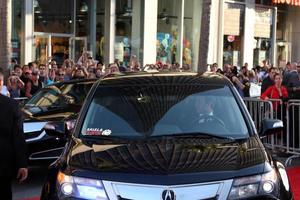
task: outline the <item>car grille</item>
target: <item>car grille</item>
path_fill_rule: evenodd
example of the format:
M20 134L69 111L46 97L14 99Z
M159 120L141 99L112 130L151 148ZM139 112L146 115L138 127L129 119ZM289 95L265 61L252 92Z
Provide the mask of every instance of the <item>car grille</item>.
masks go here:
M175 199L204 200L223 200L227 199L233 180L223 180L225 181L210 182L193 184L175 185L170 186L164 185L154 185L136 184L121 182L102 181L104 187L110 200L143 200L164 199L177 200Z
M203 200L218 200L218 197L214 197L212 198L200 199ZM119 196L118 195L118 200L133 200L131 199L123 198Z

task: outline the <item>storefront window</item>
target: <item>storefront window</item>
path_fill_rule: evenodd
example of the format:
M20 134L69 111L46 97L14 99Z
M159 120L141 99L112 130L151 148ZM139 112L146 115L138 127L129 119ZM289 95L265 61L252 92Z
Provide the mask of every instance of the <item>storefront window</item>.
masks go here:
M97 1L97 8L96 27L96 59L101 62L104 62L104 45L105 23L105 1Z
M158 3L158 10L157 33L157 61L163 63L163 64L168 63L174 63L179 62L179 60L177 56L176 57L178 46L178 41L177 43L178 35L178 19L179 21L178 15L179 7L181 4L181 0L159 0Z
M241 4L226 3L225 5L224 12L224 39L223 60L223 64L230 64L234 66L241 66L242 64L242 54L244 34L244 24L245 6Z
M271 48L272 38L271 40L272 32L272 9L267 8L263 7L256 7L255 10L255 20L254 41L254 65L260 65L265 60L270 60L271 56Z
M185 0L184 11L184 27L183 31L184 35L183 42L183 65L188 65L195 69L197 68L198 62L199 43L200 37L201 18L202 12L202 0Z
M115 36L115 43L114 52L116 61L120 62L121 65L126 66L130 66L135 65L135 67L139 67L142 60L142 55L141 36L142 34L141 27L143 27L142 16L143 11L142 6L142 1L138 0L116 0L116 13Z
M20 60L20 48L21 38L21 15L22 5L22 1L18 0L13 0L12 3L12 58L16 59L18 62L19 64Z
M91 29L90 22L91 24L91 18L93 14L91 2L90 0L76 0L76 19L75 32L75 36L76 38L71 40L72 50L71 54L71 58L72 58L77 62L80 57L81 57L82 53L88 50L88 47L90 43L90 38L89 38L92 31L96 31L96 29Z
M67 33L69 34L73 32L73 23L74 25L73 19L74 1L66 0L33 0L34 14L34 31L37 32L60 33Z
M76 37L86 37L90 35L90 20L92 13L91 5L90 2L92 1L88 0L76 0L76 26L75 33Z
M276 61L276 66L280 67L281 68L285 68L287 63L289 59L290 51L291 47L291 43L286 41L284 38L284 34L285 35L287 31L286 27L287 17L287 12L284 7L286 5L278 5L277 19L276 42L277 49L276 56L277 54Z
M35 60L39 62L40 63L46 64L48 61L49 54L48 50L49 50L48 46L48 42L49 38L45 36L35 36L35 44L34 42L35 48Z

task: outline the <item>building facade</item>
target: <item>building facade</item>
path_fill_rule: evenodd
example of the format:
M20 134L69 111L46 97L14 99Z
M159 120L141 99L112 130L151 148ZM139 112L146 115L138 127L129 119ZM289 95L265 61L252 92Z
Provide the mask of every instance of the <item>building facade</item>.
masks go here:
M298 25L299 5L290 5L283 1L269 0L133 0L28 0L21 1L13 0L12 29L12 40L13 56L23 64L36 60L44 63L53 58L60 62L65 58L70 58L76 61L84 50L91 51L96 59L105 63L110 63L117 59L126 64L133 58L138 60L143 65L159 62L164 63L178 63L182 65L189 65L195 72L198 68L199 59L208 64L217 62L221 66L226 63L233 65L241 66L246 62L251 66L260 65L264 59L277 66L284 66L287 61L294 60L300 60L300 42L297 35L300 30ZM206 9L210 10L209 15L202 16L202 12ZM204 46L199 48L201 41Z
M178 63L181 65L189 65L196 69L198 61L202 7L202 0L99 0L26 0L23 1L13 0L14 11L13 16L16 22L14 26L15 32L12 39L13 45L13 55L23 64L35 60L42 62L47 62L50 57L60 60L64 58L68 57L76 61L84 50L91 51L96 59L105 63L110 63L117 59L125 64L129 62L131 58L136 58L142 64L152 64L157 62L168 63Z
M211 11L212 12L210 36L210 45L208 57L208 63L216 62L221 66L226 63L233 65L242 66L245 62L252 66L262 65L262 61L266 60L272 65L284 68L288 61L296 62L300 61L300 39L298 36L300 32L300 26L299 22L300 12L300 2L295 0L288 1L278 0L220 0L212 4Z

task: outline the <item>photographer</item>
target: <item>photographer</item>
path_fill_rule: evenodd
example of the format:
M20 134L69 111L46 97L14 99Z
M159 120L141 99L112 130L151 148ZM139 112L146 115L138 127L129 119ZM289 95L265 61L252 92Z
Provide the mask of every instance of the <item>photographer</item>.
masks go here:
M19 78L19 76L13 72L9 78L8 77L7 84L7 88L10 93L10 97L13 98L19 98L21 95L21 89L23 89L25 85L23 81Z
M88 73L86 69L87 68L81 67L81 66L77 64L75 70L74 69L72 79L83 79L88 77Z
M241 73L236 76L233 76L231 80L232 80L233 83L239 93L241 97L249 97L250 95L250 83L248 77L246 77Z

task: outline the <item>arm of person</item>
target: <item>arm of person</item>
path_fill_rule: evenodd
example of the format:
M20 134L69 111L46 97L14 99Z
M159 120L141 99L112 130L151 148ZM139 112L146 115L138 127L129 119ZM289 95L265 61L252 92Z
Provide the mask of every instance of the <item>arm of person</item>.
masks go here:
M19 89L22 89L25 85L23 81L18 77L17 76L18 81L18 85Z
M265 92L261 94L261 99L266 100L267 100L272 97L271 96L272 87L268 87L270 88L267 88Z
M283 86L282 89L282 95L284 98L288 98L288 89L287 91L286 87Z
M292 91L295 92L300 91L300 87L292 87Z
M13 128L12 131L12 146L13 144L15 162L17 170L17 179L18 179L20 183L26 180L28 175L28 171L27 166L28 166L27 159L27 148L26 143L24 138L23 123L22 115L21 111L17 102L16 101L14 108Z
M264 83L264 81L262 81L261 88L261 94L263 94L266 90L267 89Z
M10 76L7 80L7 88L9 91L12 87L11 80L12 76Z
M27 82L26 87L25 96L29 98L31 98L32 95L30 94L31 90L31 82L29 82L31 81Z
M243 90L245 87L245 85L241 83L239 79L238 78L234 76L232 79L234 83L236 83L239 88Z
M88 78L89 74L89 72L88 72L86 67L81 68L83 69L83 72L85 76L85 78Z

